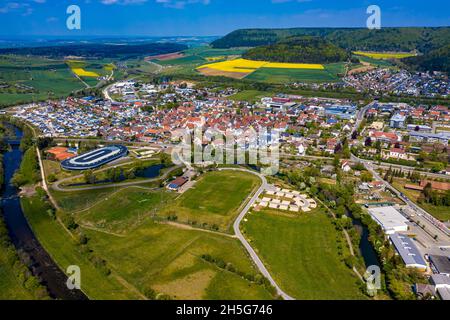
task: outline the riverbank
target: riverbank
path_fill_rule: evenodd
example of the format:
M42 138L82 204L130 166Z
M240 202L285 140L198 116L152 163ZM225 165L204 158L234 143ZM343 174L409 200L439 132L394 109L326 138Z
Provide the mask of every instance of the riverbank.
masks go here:
M21 206L21 200L18 194L19 191L11 182L12 177L21 164L23 159L23 154L16 141L4 155L4 172L5 182L2 197L2 207L4 215L4 220L9 232L9 235L13 244L17 251L24 253L27 257L29 268L32 274L39 277L40 283L45 285L51 298L74 300L86 299L86 297L80 290L69 290L66 285L67 277L63 271L58 266L44 248L43 248L30 227ZM24 137L22 131L18 127L14 127L15 137L19 137L21 142L29 140L30 142L32 137Z

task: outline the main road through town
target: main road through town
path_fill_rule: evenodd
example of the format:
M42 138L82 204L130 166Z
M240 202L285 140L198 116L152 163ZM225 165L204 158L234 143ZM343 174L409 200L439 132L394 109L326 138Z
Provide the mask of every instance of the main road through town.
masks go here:
M259 197L269 186L266 179L264 175L251 170L236 168L221 168L220 171L224 170L241 171L250 173L256 175L260 178L262 183L260 187L250 199L242 210L237 218L234 223L233 228L236 236L241 242L244 246L255 264L262 274L269 280L271 284L276 290L278 294L285 300L296 300L290 296L281 289L272 277L267 269L255 251L251 246L240 230L240 225L245 216L250 209Z
M416 220L422 223L426 228L428 230L439 237L440 240L450 241L450 230L442 223L436 219L430 214L426 211L417 205L412 201L405 195L399 191L386 181L376 172L375 168L384 167L384 165L378 165L374 162L361 159L356 156L352 154L350 159L355 162L359 162L363 164L368 171L372 173L375 178L383 182L386 188L390 190L406 203L406 204L412 211L417 213ZM352 132L350 134L349 139L353 131L356 131L364 118L367 111L372 106L374 101L361 109L358 113L356 121ZM409 167L402 167L409 170ZM409 218L413 218L410 215Z

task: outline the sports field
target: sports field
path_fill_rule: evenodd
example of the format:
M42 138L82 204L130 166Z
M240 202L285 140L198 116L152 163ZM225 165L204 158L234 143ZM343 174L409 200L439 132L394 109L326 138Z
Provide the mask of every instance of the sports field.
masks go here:
M187 191L173 203L164 208L161 214L165 216L176 215L179 221L186 222L191 221L196 221L197 225L202 225L207 224L207 226L217 225L221 231L230 231L231 225L238 213L238 210L252 192L259 186L260 182L259 178L249 173L229 171L223 171L219 172L209 172L199 179L192 188Z
M275 279L287 293L298 299L364 299L365 297L359 289L360 284L358 279L349 268L345 266L337 252L338 240L344 236L337 232L332 224L331 219L324 214L320 208L311 212L302 214L298 217L281 216L280 211L265 210L247 215L248 222L244 222L242 227L248 239L250 239L253 247L257 249L263 261Z
M379 52L372 52L356 51L352 53L354 54L364 56L375 59L382 59L380 60L389 59L401 59L409 57L416 56L417 55L413 53L397 52L385 52L387 53Z

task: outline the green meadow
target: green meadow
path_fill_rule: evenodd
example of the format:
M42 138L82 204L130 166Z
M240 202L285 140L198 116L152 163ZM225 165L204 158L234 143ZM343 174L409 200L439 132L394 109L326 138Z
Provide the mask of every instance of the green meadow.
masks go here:
M337 239L344 236L338 233L329 218L320 208L308 213L303 213L296 217L283 216L280 211L266 210L255 212L247 216L248 221L243 223L242 227L247 238L251 240L251 244L257 251L274 278L284 291L298 299L309 300L323 299L327 300L354 299L364 299L365 297L359 288L360 281L344 263L338 254Z
M239 212L239 209L249 196L260 184L260 179L256 176L250 173L231 171L217 171L207 173L196 182L193 187L188 190L165 208L160 214L164 216L176 215L179 221L186 222L191 222L195 221L197 225L217 226L220 231L230 232L231 225Z

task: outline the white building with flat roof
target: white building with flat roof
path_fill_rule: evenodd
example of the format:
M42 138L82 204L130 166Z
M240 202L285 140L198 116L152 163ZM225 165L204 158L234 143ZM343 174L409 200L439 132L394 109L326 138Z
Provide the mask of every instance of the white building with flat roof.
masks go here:
M389 207L380 207L372 208L368 209L369 213L374 220L381 226L386 234L390 235L396 232L408 231L408 227L407 220L400 212L390 205Z

